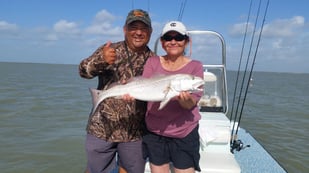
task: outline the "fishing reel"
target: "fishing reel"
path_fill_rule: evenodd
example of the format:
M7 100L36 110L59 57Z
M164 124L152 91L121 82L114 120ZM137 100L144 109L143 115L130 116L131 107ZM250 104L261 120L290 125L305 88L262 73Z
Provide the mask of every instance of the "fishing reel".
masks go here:
M248 147L250 147L250 145L244 145L242 141L240 140L233 140L231 143L231 153L235 154L234 153L234 150L239 151Z

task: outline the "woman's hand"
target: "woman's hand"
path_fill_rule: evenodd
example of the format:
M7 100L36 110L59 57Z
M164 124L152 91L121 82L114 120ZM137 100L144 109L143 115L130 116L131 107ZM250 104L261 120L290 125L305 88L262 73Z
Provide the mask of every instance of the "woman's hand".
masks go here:
M181 106L186 109L190 109L194 107L195 105L196 107L197 102L194 98L190 93L191 92L183 91L182 93L181 91L178 97L178 101Z

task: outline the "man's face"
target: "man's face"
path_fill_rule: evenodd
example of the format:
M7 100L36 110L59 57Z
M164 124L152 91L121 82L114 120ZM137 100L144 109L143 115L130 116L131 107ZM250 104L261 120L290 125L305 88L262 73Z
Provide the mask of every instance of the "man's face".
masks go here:
M134 51L138 51L144 49L144 48L148 43L150 39L152 31L152 30L149 26L144 23L140 21L135 21L125 26L124 29L125 38L128 44L129 48L133 50Z

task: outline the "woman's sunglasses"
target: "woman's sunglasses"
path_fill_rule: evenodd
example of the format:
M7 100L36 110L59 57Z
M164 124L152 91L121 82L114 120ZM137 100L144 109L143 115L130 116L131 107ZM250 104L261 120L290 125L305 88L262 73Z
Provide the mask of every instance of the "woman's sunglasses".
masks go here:
M177 41L182 41L186 39L188 37L185 35L178 34L174 36L168 35L163 35L161 38L166 41L172 41L173 39Z

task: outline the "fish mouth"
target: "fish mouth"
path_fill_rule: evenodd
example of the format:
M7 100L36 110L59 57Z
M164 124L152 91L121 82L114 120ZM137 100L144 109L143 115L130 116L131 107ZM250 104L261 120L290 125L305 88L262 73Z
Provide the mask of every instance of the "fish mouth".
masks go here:
M199 81L201 82L198 82L194 84L192 85L194 86L192 86L194 90L201 91L203 91L203 89L202 85L204 85L204 81Z

